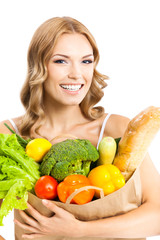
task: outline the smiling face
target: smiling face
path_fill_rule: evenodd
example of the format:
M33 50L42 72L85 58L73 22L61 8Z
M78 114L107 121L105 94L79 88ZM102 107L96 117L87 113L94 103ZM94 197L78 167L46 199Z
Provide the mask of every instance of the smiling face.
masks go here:
M75 105L80 104L86 95L91 85L93 75L94 67L94 62L93 49L87 38L83 34L74 33L72 34L64 34L58 39L57 43L54 48L52 56L48 64L48 78L44 84L44 100L51 102L55 104L70 105Z

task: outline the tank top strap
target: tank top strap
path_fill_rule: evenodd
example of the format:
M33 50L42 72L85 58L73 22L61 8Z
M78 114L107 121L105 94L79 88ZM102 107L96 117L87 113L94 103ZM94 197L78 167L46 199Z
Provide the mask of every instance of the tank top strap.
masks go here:
M104 120L102 124L102 125L99 137L97 145L97 150L99 145L99 144L103 137L105 127L108 120L111 115L112 114L107 114L107 115Z
M14 129L17 135L18 133L19 135L19 131L15 123L12 119L8 119L9 123L10 122Z

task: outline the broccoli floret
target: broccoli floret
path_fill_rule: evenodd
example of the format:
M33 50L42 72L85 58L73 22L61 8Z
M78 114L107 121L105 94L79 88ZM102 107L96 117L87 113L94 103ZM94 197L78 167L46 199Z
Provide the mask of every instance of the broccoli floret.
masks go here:
M53 145L52 146L48 153L44 156L43 160L40 166L40 170L42 175L50 175L54 177L58 182L62 181L66 176L73 174L81 174L87 176L90 170L90 168L91 162L95 162L99 158L99 154L96 148L92 145L90 141L85 139L68 139L66 140Z

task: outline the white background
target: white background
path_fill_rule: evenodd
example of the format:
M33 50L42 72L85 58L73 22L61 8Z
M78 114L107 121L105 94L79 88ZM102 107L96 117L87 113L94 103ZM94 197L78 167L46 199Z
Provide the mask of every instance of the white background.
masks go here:
M45 1L37 0L6 0L0 2L0 111L0 120L21 115L24 111L19 99L19 93L26 75L26 61L27 49L32 36L37 27L43 22L51 17L60 16L70 16L75 18L85 24L93 34L97 42L101 56L98 70L103 73L109 76L108 86L105 90L105 96L101 102L107 112L120 114L131 118L145 108L151 105L160 106L160 87L159 89L160 76L160 0L149 0L151 1L143 0L83 0L79 1L73 0L43 0ZM160 173L160 154L159 150L160 144L160 133L158 133L152 143L149 149L150 154L157 169ZM7 240L14 240L13 217L13 212L5 220L5 226L0 228L0 235L4 236ZM146 240L158 240L160 237L151 237Z

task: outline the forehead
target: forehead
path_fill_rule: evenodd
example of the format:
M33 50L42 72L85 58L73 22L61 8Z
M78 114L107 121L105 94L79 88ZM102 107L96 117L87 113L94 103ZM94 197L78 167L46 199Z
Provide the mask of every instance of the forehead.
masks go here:
M68 55L76 53L82 55L92 54L93 53L93 49L90 43L87 38L83 35L82 34L74 33L70 34L66 33L62 35L58 38L58 39L56 44L53 50L53 54L63 53L64 54Z

